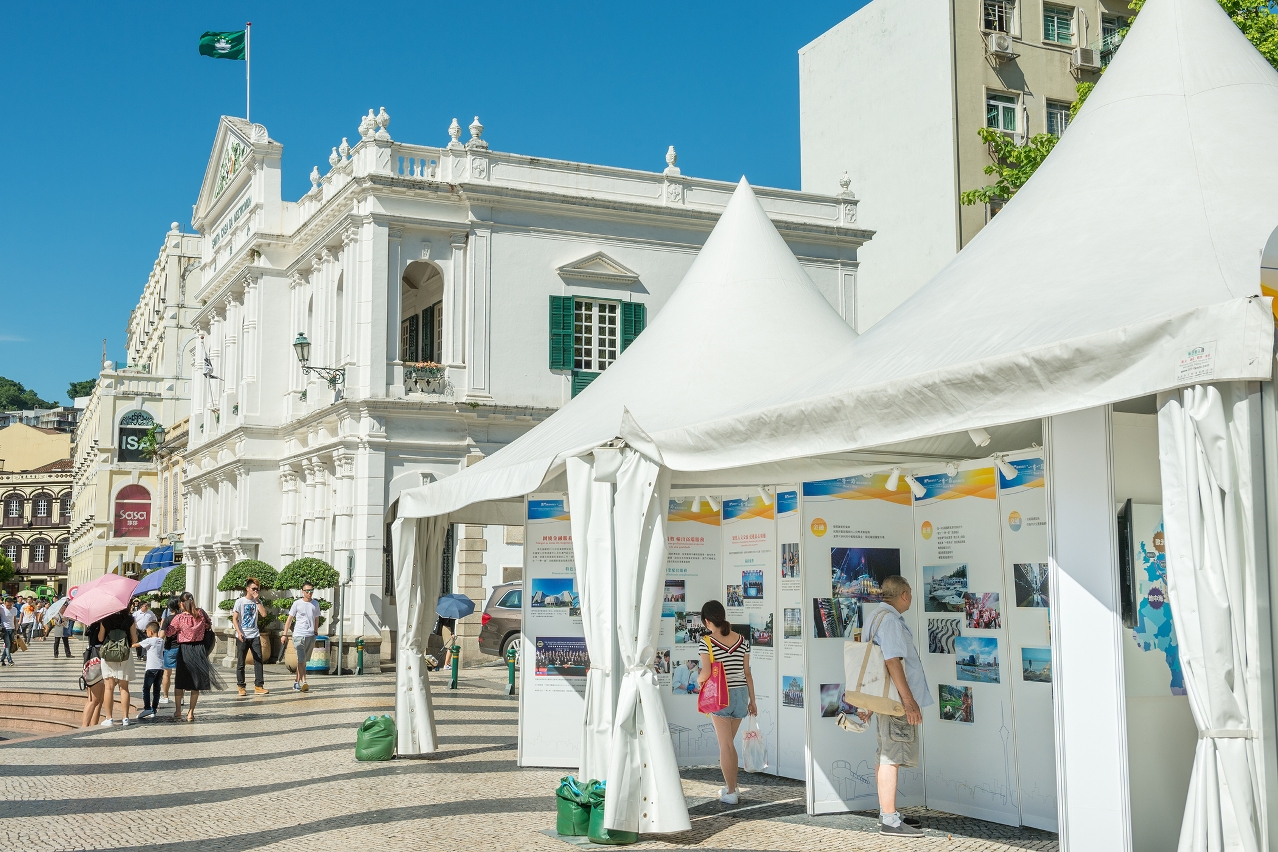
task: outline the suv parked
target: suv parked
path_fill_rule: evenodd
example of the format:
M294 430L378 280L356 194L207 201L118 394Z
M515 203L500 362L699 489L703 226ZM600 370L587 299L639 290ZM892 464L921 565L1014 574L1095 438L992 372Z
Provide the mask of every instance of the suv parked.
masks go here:
M519 653L522 615L522 581L506 583L495 587L483 610L478 645L483 653L505 659L507 652L513 647Z

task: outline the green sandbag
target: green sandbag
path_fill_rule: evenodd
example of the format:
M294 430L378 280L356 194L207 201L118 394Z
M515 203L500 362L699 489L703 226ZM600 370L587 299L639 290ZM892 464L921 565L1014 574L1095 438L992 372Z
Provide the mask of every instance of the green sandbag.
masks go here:
M394 757L397 738L397 732L394 720L385 714L381 716L371 716L362 723L358 731L355 754L358 761L376 761L389 760Z
M556 830L560 836L586 836L589 828L590 810L585 793L579 786L574 776L570 775L563 778L556 792L557 810Z
M605 797L605 781L593 781L588 784L585 792L590 806L590 815L588 833L589 840L594 843L609 845L622 845L635 843L638 839L637 832L618 830L609 830L604 827Z

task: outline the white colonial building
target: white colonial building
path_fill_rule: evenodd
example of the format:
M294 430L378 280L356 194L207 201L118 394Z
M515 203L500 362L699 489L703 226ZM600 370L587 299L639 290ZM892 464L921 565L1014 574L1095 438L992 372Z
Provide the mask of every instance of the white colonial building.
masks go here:
M618 356L677 286L729 198L734 184L685 177L669 149L664 171L642 172L498 152L490 149L477 118L465 143L455 119L441 148L393 142L386 111L371 112L359 123L357 144L334 146L326 171L311 170L311 190L295 202L281 199L282 146L260 125L222 117L192 222L205 240L194 324L203 341L197 356L185 474L188 579L205 607L216 613L218 579L237 559L258 558L279 567L300 556L320 557L352 577L346 593L345 636L364 636L372 654L395 621L386 557L388 509L402 489L448 475L517 438L569 399ZM817 285L850 323L855 323L857 250L870 235L856 223L856 201L846 190L829 195L757 188L758 196ZM522 531L469 527L459 531L457 588L475 598L517 571ZM335 378L304 370L294 350L300 334L309 344L309 365L337 371ZM754 357L767 352L767 341L742 340Z

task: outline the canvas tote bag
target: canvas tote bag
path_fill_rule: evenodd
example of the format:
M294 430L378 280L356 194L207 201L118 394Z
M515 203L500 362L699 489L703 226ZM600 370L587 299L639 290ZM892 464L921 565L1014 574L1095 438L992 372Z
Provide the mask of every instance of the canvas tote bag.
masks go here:
M880 610L868 631L863 633L862 641L848 640L845 645L844 657L846 690L844 700L848 703L859 708L890 716L905 716L905 711L896 688L887 672L881 648L871 640L887 613Z
M703 636L708 652L710 663L710 677L702 686L698 698L698 712L708 714L720 711L726 708L729 703L728 690L726 682L726 674L723 664L714 660L713 646L709 636Z

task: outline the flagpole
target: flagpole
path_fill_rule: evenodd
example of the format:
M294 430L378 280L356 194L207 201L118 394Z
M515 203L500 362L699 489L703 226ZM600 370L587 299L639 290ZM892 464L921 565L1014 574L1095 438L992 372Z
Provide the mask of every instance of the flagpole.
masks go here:
M251 78L251 22L247 22L245 32L245 49L246 71L246 122L251 123L250 114Z

